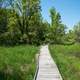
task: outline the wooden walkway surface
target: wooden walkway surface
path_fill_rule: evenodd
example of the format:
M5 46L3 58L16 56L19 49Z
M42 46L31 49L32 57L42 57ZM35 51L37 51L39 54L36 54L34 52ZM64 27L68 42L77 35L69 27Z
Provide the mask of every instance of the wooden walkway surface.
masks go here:
M40 50L39 63L39 68L37 76L37 79L35 80L62 80L62 78L56 65L50 54L49 50L48 49L48 45L44 46L42 46Z

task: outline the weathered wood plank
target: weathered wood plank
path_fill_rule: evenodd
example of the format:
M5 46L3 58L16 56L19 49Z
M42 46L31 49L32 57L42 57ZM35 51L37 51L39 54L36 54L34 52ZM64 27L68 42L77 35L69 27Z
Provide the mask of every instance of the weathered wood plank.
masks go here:
M39 70L37 75L37 79L35 80L62 80L62 78L56 65L50 54L50 53L48 49L48 45L44 46L42 46L40 51L39 62Z

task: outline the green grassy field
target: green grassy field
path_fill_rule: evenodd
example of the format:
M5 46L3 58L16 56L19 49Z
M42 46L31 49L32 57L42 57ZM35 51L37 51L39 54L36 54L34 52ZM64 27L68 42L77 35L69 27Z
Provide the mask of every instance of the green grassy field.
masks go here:
M65 45L50 45L49 47L51 54L55 61L60 71L63 78L63 80L80 80L80 44L76 44L74 45L67 45L69 46Z
M27 45L26 47L25 45L23 46L9 47L0 47L0 80L33 80L34 75L36 67L35 56L36 52L37 54L38 48L39 47L31 46Z

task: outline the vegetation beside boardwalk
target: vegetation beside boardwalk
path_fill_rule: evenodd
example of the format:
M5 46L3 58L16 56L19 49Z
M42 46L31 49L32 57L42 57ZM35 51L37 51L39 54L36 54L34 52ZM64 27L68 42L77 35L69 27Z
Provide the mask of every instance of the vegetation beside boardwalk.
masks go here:
M62 75L63 79L64 80L80 80L80 44L76 44L72 45L50 45L49 47L51 54L55 61Z
M62 22L60 13L53 7L51 8L49 12L50 12L51 23L48 22L44 20L43 19L41 12L42 11L41 8L41 0L0 0L0 45L9 45L13 46L11 45L27 44L40 45L44 43L48 43L61 44L66 44L64 43L72 44L76 42L79 42L80 44L80 22L74 25L72 30L67 31L68 26L67 28L66 24L62 24L64 23Z
M38 49L39 48L35 46L23 45L25 46L21 46L9 47L0 47L0 80L33 80L36 68L35 55L37 53Z
M75 24L72 30L67 29L68 27L62 22L60 13L53 7L50 9L50 13L51 23L48 22L44 20L43 19L41 12L41 0L0 0L0 46L1 46L5 45L6 47L0 47L0 80L32 80L35 68L35 63L34 59L35 55L38 50L38 48L34 46L16 46L18 45L26 44L27 45L41 45L45 43L58 44L65 44L63 45L58 45L50 46L50 49L53 57L54 54L54 59L55 59L57 64L59 64L59 67L64 79L65 80L79 80L80 72L80 54L79 45L73 45L71 44L80 43L80 20L79 23ZM16 47L7 47L8 46L14 46Z

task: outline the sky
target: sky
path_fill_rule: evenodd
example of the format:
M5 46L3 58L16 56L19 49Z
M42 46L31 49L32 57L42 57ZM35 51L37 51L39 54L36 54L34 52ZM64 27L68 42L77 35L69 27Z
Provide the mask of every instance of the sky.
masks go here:
M63 23L67 25L68 29L72 29L74 25L78 23L80 20L80 0L41 0L42 13L43 19L48 21L48 22L52 21L50 19L50 15L49 11L51 7L55 7L58 13L59 12L61 16L61 18Z

